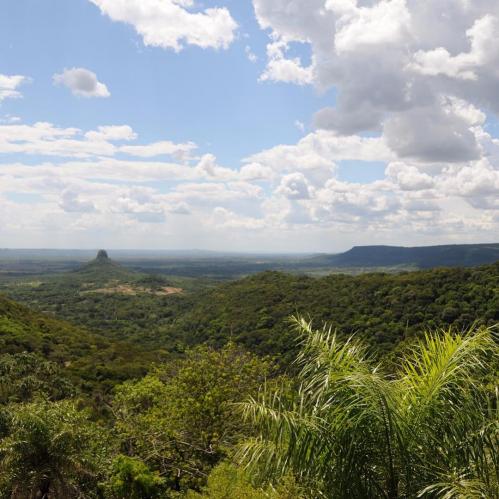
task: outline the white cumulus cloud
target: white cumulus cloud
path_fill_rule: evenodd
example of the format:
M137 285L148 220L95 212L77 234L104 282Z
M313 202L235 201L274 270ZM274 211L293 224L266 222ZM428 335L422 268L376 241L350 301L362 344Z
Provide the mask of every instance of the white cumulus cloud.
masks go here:
M303 173L296 172L284 176L281 180L281 182L276 192L289 199L293 199L297 200L310 198L312 189Z
M28 80L25 76L17 75L6 75L0 74L0 101L10 98L18 98L22 97L22 95L18 88L24 83Z
M425 162L453 162L477 160L481 154L473 127L484 123L486 113L499 115L499 3L494 0L467 1L460 0L253 0L256 16L261 28L268 31L267 65L260 79L298 84L311 84L321 91L335 88L336 101L315 114L315 126L343 135L350 136L368 131L383 134L387 145L401 158L410 158ZM294 43L307 44L311 51L311 63L304 66L298 58L286 58L287 49ZM470 111L474 116L472 124L469 119Z
M260 81L269 81L293 83L301 85L308 84L313 81L313 66L304 67L301 61L298 57L290 58L285 57L288 49L288 44L281 39L279 39L267 45L267 52L268 62L266 68L260 77Z
M477 80L476 69L486 64L493 64L499 58L499 22L497 18L488 14L476 20L471 28L466 31L466 35L470 42L470 50L453 56L445 47L439 47L427 51L419 50L414 55L414 61L410 64L409 68L426 75L445 75L454 78L469 80Z
M234 41L237 25L227 8L210 8L200 11L193 11L195 4L193 0L89 0L94 4L105 14L114 21L124 22L133 26L137 33L141 35L145 45L180 51L185 44L194 45L204 48L226 48Z

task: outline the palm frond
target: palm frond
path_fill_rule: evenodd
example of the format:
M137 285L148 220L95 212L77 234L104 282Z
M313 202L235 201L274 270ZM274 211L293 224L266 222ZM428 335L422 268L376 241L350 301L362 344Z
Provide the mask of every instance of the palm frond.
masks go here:
M296 316L292 321L299 334L301 350L295 362L299 365L298 384L293 391L287 386L278 390L262 389L260 396L239 405L246 419L258 429L260 435L240 447L239 459L269 479L292 471L298 476L318 484L317 494L342 498L415 496L426 493L449 498L458 496L459 490L486 491L490 496L497 486L498 442L497 404L484 389L483 378L490 370L498 351L489 329L483 328L471 330L465 335L455 335L450 331L427 335L412 351L402 365L397 379L387 374L369 356L365 347L353 336L342 342L330 326L315 330L311 322ZM455 469L462 469L466 472L456 477Z

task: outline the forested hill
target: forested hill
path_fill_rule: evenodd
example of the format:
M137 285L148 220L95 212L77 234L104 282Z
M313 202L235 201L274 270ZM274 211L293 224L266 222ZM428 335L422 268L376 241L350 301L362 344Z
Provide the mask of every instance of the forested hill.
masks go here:
M139 274L131 270L124 267L110 258L105 250L100 250L95 258L71 272L64 275L73 281L83 281L87 282L91 281L96 282L106 282L112 279L117 279L122 281L138 279Z
M276 272L266 272L221 286L192 298L184 313L175 322L173 331L189 343L207 342L215 345L224 343L230 338L259 353L288 355L293 348L294 338L286 319L297 312L312 317L317 325L327 320L344 335L356 333L381 351L390 350L402 340L421 334L424 330L452 325L461 330L475 322L492 325L499 322L499 263L470 269L463 268L426 270L394 275L377 273L357 276L335 275L319 278L292 275Z
M152 353L144 352L136 346L123 342L112 342L96 334L91 333L70 323L53 318L32 310L27 307L14 302L0 294L0 350L1 354L28 352L32 352L67 368L69 374L84 390L91 391L95 389L104 390L118 382L145 372L153 358Z
M357 246L344 253L333 255L320 255L310 259L310 263L338 267L379 267L402 266L414 266L420 268L474 266L493 263L499 260L499 244L470 244L466 245L449 245L418 247L372 246Z

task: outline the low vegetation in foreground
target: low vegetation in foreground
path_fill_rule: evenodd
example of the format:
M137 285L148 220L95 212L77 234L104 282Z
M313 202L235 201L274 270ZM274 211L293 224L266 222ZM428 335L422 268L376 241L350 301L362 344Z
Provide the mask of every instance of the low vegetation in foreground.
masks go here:
M355 338L343 339L329 328L315 330L310 323L300 318L294 320L294 334L300 346L294 369L286 376L269 360L247 352L231 343L219 350L200 345L174 361L158 364L142 378L116 385L107 411L96 411L66 376L66 370L34 353L14 353L0 357L0 498L186 498L240 499L445 497L449 498L498 497L498 451L497 382L498 350L492 327L474 327L462 334L451 330L430 333L401 354L397 363L381 364L371 359L364 344Z

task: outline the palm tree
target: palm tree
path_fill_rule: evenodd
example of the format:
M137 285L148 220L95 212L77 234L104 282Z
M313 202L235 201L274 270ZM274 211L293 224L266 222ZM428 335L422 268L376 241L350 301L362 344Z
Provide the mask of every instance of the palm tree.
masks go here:
M499 452L497 398L484 380L497 381L498 350L490 328L473 328L465 334L454 334L450 331L428 334L410 350L394 374L368 355L366 347L354 338L342 342L330 328L314 330L310 323L301 318L293 318L302 340L297 362L299 373L295 385L285 384L277 391L264 388L259 398L241 404L244 415L255 426L258 436L241 446L239 457L262 478L272 480L292 471L303 483L312 484L314 497L343 498L469 497L498 498Z

